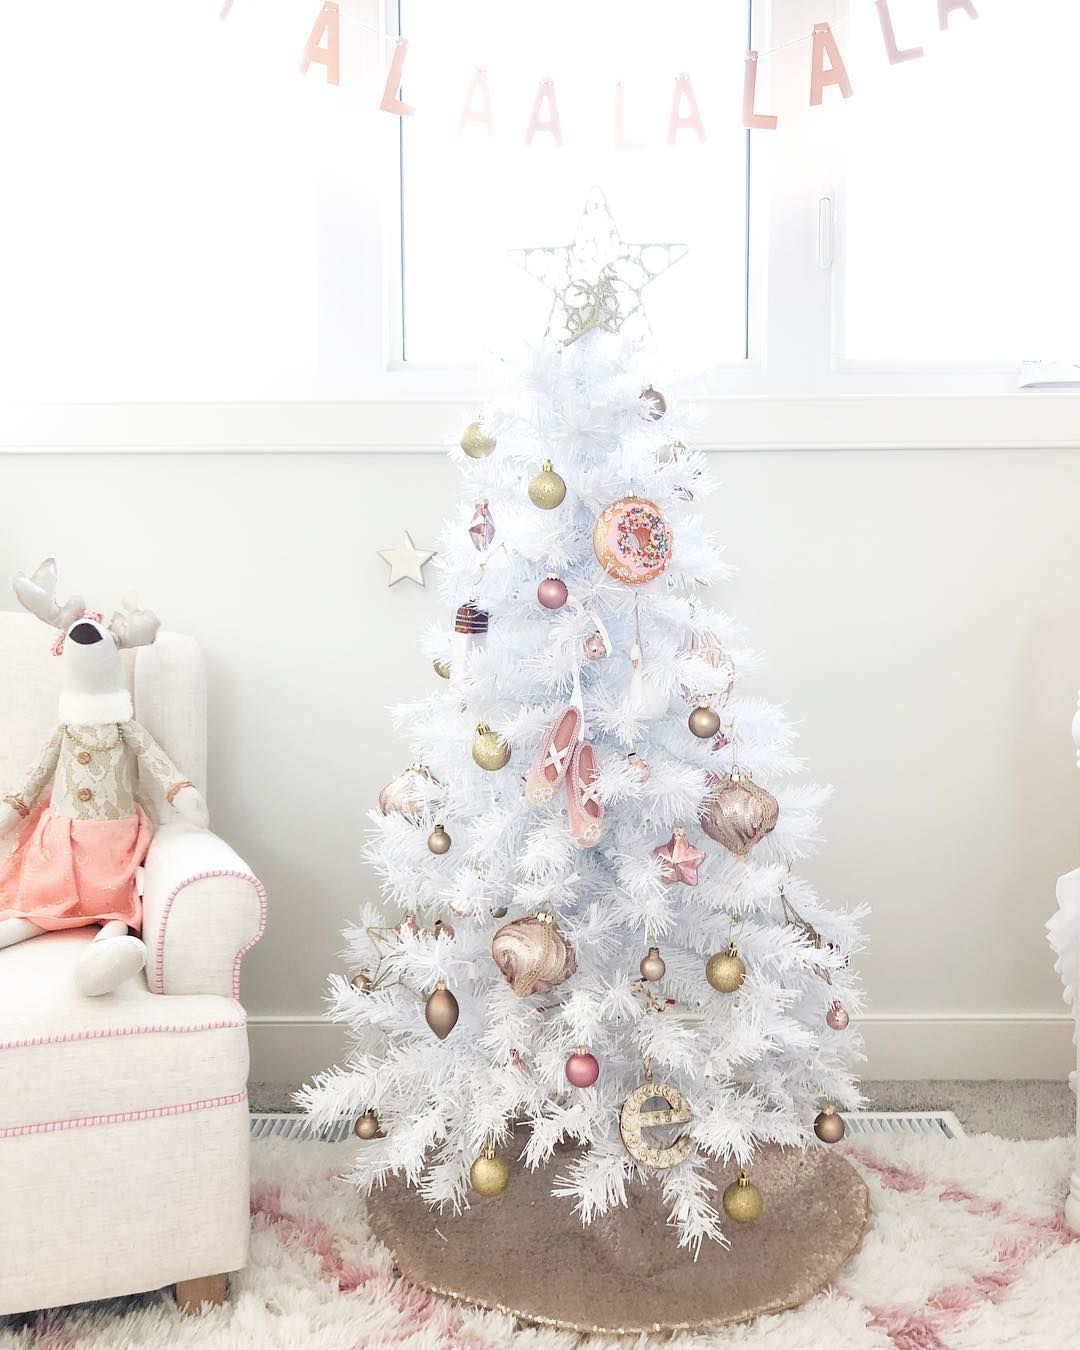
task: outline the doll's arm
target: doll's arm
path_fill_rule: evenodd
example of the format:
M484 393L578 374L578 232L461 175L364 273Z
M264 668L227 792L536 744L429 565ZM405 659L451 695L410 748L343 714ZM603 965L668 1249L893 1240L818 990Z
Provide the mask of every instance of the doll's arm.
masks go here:
M140 763L162 787L167 800L182 817L200 828L207 828L209 821L207 807L202 795L174 764L145 728L134 720L122 724L120 730L125 742L138 756Z
M47 783L51 781L56 769L63 737L63 727L57 727L35 764L29 769L19 790L4 796L0 805L0 836L9 833L14 826L29 814L30 810Z

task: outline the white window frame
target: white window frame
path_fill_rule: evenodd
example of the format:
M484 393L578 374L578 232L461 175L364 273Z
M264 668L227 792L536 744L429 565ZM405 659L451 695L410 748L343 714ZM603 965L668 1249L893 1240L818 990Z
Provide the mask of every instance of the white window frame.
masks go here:
M818 267L816 244L818 202L826 197L834 204L834 257L843 243L843 181L836 164L829 164L814 116L784 121L777 132L752 132L748 360L715 368L695 400L704 411L698 444L717 450L836 449L1080 448L1080 392L1019 391L1016 368L970 365L929 370L911 364L850 362L839 356L840 269ZM369 243L361 255L361 285L373 302L363 324L325 303L322 336L339 367L361 372L362 392L349 401L228 403L16 404L0 405L0 451L382 451L407 452L437 449L475 414L485 395L474 369L418 369L401 361L399 120L372 111L381 96L385 62L372 60L341 86L342 114L363 123L379 181L391 185L348 226ZM770 28L761 19L769 0L756 0L754 42L759 48L789 40L825 17L839 18L850 0L771 0L774 13L782 13L784 28ZM360 0L355 12L382 34L396 33L397 0ZM783 184L783 191L768 192L769 183Z

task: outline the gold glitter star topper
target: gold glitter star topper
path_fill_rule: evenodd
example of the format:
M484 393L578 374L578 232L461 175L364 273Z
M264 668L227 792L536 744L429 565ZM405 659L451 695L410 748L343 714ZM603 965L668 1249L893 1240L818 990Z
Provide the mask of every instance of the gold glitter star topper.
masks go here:
M510 257L554 294L545 336L552 336L567 346L593 329L642 337L650 331L641 296L646 286L687 254L687 245L674 243L628 243L622 239L602 190L594 187L589 194L572 243L563 246L531 247L512 251Z

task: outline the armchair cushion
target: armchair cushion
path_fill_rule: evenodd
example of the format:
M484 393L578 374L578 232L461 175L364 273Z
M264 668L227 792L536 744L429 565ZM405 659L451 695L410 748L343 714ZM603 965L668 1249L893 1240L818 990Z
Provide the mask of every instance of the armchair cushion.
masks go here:
M148 950L148 981L153 992L172 995L214 994L235 999L239 998L239 975L242 958L262 934L266 919L265 890L249 868L227 844L215 835L178 822L159 828L150 846L145 865L142 936Z

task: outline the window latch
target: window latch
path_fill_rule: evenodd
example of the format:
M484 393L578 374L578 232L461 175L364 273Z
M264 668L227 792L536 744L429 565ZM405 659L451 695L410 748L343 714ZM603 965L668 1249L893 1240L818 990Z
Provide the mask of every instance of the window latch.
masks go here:
M820 270L827 271L832 267L834 252L834 211L832 198L826 194L819 198L818 205L817 236L817 265Z

